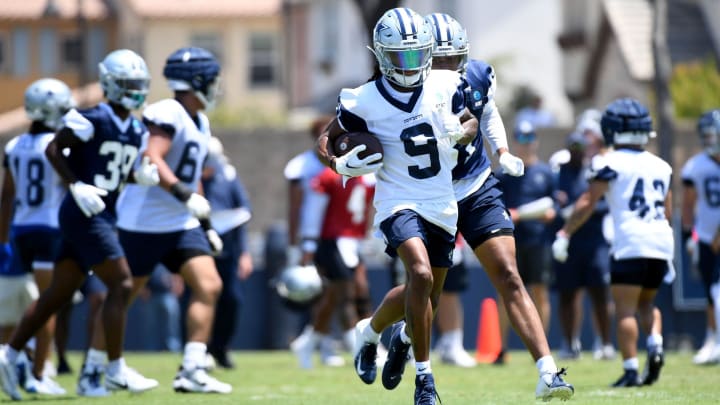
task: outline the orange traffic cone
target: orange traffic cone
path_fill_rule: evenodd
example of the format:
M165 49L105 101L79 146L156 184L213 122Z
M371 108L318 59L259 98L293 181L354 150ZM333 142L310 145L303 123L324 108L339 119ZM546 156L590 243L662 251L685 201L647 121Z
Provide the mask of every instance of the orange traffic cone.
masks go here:
M478 328L476 344L476 359L478 363L493 363L502 349L498 310L496 302L493 298L487 298L482 301L481 307L480 318L478 322Z

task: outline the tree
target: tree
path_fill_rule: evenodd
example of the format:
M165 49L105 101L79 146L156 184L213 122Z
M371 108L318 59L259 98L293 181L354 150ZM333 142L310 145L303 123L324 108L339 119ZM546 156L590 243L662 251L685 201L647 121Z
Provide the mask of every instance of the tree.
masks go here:
M399 6L400 0L353 0L360 12L366 31L368 34L370 41L372 41L373 32L375 24L382 16L385 11ZM374 56L373 58L372 57L374 63Z

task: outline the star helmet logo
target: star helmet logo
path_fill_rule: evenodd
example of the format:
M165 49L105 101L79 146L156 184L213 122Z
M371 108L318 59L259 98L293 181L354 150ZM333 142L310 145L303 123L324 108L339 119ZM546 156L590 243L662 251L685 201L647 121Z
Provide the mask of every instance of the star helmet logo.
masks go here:
M391 28L382 22L378 24L375 29L375 34L377 35L381 35L383 31L388 30ZM387 36L391 36L391 33L388 33Z

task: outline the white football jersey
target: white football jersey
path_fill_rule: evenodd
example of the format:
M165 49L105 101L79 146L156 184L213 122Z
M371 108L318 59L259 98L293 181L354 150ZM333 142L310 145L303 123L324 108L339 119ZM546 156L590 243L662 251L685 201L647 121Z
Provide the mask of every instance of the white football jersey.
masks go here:
M310 180L315 177L327 167L321 162L313 148L305 151L291 159L286 165L284 171L284 177L289 181L299 181L303 191L303 197L300 209L298 235L300 239L308 237L310 238L317 234L317 223L322 220L324 213L319 211L318 209L308 202L314 192L310 186Z
M166 99L150 105L143 112L144 120L167 130L172 136L172 144L164 160L182 183L192 191L197 191L202 172L203 165L208 153L208 142L211 135L208 118L199 111L197 125L179 102L173 99ZM117 203L118 217L117 227L125 230L140 232L170 232L199 227L199 221L190 214L184 203L180 202L170 193L159 186L145 186L134 184L128 184L123 191ZM146 147L145 141L141 153Z
M601 158L604 166L590 175L592 179L609 181L609 188L605 195L614 224L614 238L610 252L616 260L636 258L651 258L669 260L673 258L674 250L673 230L665 216L665 200L669 190L672 169L668 163L649 152L620 149L608 153Z
M714 160L705 152L701 152L692 157L683 167L681 174L683 182L691 182L696 190L697 196L695 211L695 221L694 226L700 241L707 244L711 243L716 233L720 227L720 163Z
M45 156L45 149L54 137L54 133L31 134L27 133L18 136L10 140L5 147L5 168L10 170L15 184L15 194L13 222L13 226L44 226L52 228L59 228L58 219L58 213L59 207L67 191L61 179Z
M450 115L460 115L464 109L464 97L460 87L461 77L457 72L446 70L433 70L423 85L411 93L400 93L390 87L385 78L367 83L354 89L345 89L341 91L338 109L338 120L343 129L350 132L367 131L376 135L382 145L384 154L382 168L376 173L377 183L374 199L376 227L394 213L404 209L413 210L427 220L453 234L456 232L457 208L452 180L452 169L457 161L457 151L449 137L444 137L444 120Z

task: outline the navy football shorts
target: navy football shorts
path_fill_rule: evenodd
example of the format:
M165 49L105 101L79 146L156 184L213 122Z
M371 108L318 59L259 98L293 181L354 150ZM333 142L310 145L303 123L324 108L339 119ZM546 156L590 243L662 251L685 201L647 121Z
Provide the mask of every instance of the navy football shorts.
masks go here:
M45 269L52 269L61 249L62 240L59 228L39 227L37 229L14 232L14 236L12 242L14 255L17 259L17 263L26 273L32 273L35 266Z
M413 237L418 237L422 239L428 251L431 266L449 268L452 264L455 237L438 226L427 221L414 211L405 209L397 212L380 223L380 228L385 238L387 246L386 253L392 257L397 256L397 248L405 241Z
M59 211L59 219L62 238L62 246L57 260L71 259L77 262L88 273L93 266L101 263L108 259L117 259L125 256L123 249L119 242L115 226L116 216L107 209L96 215L89 218L82 213L73 200L69 192L64 199Z
M319 242L317 250L314 256L314 262L321 274L331 281L340 281L352 279L355 269L347 266L339 250L335 239L324 239Z
M667 261L662 259L640 258L611 260L611 284L623 284L639 286L646 289L658 289L662 283L666 274L669 269Z
M720 255L713 253L709 244L701 243L698 243L699 249L699 258L698 265L709 304L713 304L713 300L710 293L710 287L712 284L720 282Z
M199 226L193 229L162 233L150 233L129 231L120 229L119 234L120 241L125 250L129 266L134 277L149 276L160 262L171 272L178 273L182 265L191 258L198 256L211 255L211 249L204 231Z
M601 242L592 246L571 246L570 253L565 263L555 262L555 286L560 291L573 291L577 289L587 287L594 288L608 286L610 282L610 257L609 252L610 246L606 243Z
M469 196L458 202L459 215L458 222L458 230L473 250L492 237L507 235L513 235L514 226L502 199L502 192L499 186L499 180L491 174L479 189Z
M466 290L468 286L468 271L467 267L464 263L464 260L457 265L453 266L448 270L445 281L443 287L443 292L458 293L462 292Z

